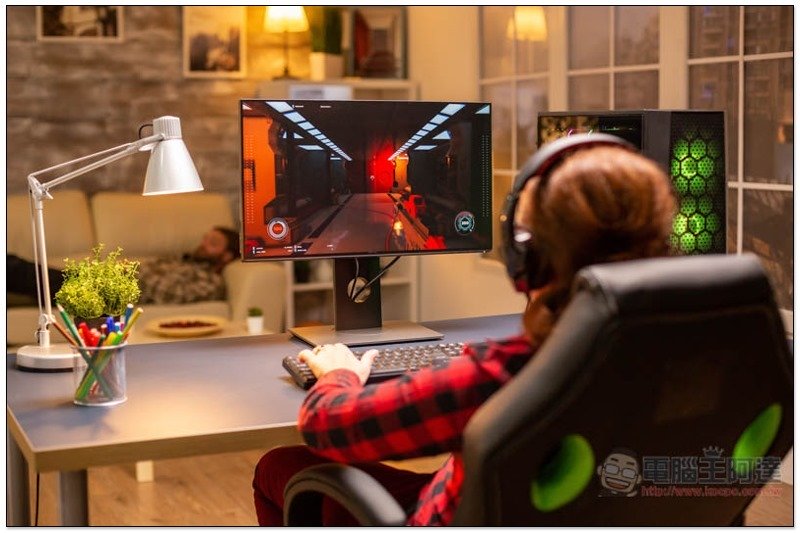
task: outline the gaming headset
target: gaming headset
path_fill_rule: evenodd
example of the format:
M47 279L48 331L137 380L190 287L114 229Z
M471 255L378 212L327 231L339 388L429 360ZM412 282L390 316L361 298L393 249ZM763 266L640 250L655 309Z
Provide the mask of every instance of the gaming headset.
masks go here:
M567 157L580 150L600 146L616 146L636 151L634 146L622 138L603 133L574 134L546 144L529 158L515 178L513 186L506 199L501 219L501 227L503 243L502 251L507 271L517 291L527 294L529 290L541 287L550 279L549 265L543 259L536 245L535 236L529 229L514 226L514 218L519 196L528 181L535 177L539 177L540 181L535 200L537 201L551 174Z

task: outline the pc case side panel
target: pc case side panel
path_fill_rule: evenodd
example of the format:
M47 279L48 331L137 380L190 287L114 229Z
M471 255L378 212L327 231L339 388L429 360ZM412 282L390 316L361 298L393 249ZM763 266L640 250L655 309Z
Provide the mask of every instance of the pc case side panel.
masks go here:
M683 254L710 254L726 252L726 188L724 118L724 112L684 111L670 111L669 173L672 178L679 201L679 207L673 226L672 243Z

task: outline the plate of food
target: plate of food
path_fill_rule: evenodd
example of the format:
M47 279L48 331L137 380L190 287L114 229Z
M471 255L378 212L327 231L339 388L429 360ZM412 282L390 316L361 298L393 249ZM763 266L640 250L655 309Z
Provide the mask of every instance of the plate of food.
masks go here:
M179 316L167 317L150 321L147 326L148 331L166 337L199 337L213 334L221 331L228 321L218 316L204 315L188 315L186 316Z

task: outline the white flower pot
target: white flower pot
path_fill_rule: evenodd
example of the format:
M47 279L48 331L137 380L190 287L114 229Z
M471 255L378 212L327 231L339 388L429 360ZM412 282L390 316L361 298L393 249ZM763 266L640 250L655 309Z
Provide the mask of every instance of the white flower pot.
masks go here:
M246 319L247 330L249 334L260 334L263 330L263 316L254 316L248 317Z
M344 59L342 55L337 55L318 52L312 52L310 55L310 76L311 80L320 81L328 79L333 79L342 78L344 73Z

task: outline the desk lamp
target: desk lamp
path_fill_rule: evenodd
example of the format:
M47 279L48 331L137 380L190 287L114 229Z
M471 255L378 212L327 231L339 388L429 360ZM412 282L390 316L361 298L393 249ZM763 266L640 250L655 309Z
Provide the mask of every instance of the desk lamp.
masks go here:
M284 63L284 67L283 74L273 79L297 79L289 74L289 64L288 35L291 32L301 32L308 31L309 27L308 21L302 6L267 6L264 19L264 27L266 31L277 33L283 33Z
M27 178L31 200L31 221L33 233L34 257L37 273L37 296L40 314L36 336L38 344L22 346L16 353L16 366L26 369L44 371L71 370L73 353L67 344L50 344L49 326L56 321L53 315L49 282L47 271L48 266L45 239L43 208L45 199L53 199L48 190L88 172L141 151L151 151L144 184L143 195L154 195L201 191L203 186L187 149L182 139L180 121L178 117L164 116L153 120L153 134L135 141L50 167L30 174ZM94 161L44 183L39 181L38 176L89 160ZM93 160L103 155L103 159Z

